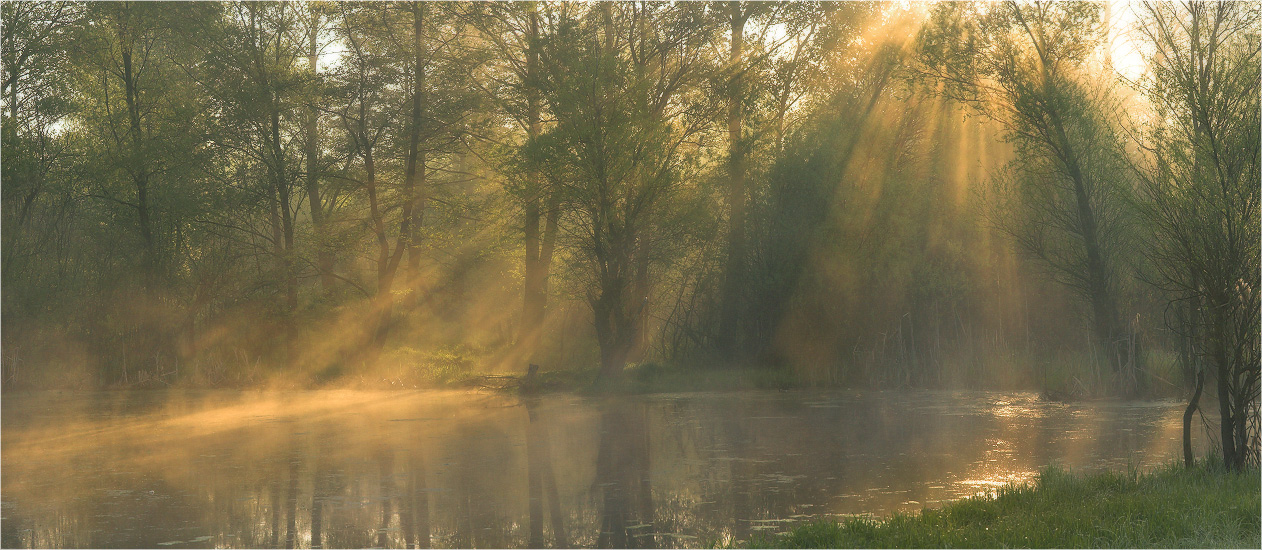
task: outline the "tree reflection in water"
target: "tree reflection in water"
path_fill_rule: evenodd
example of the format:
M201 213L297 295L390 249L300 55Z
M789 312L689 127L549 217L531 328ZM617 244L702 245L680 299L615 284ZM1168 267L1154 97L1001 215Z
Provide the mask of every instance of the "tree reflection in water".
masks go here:
M656 548L656 540L653 527L654 514L649 459L649 438L645 409L631 403L616 401L608 404L601 415L599 448L593 489L602 495L601 523L597 546L603 548Z
M551 458L551 445L547 426L541 419L538 411L539 401L532 397L524 399L523 403L527 412L528 422L526 436L527 455L528 461L529 536L528 545L533 548L545 548L543 525L543 502L546 497L553 538L552 548L564 548L569 546L565 528L565 518L563 514Z
M951 393L723 394L592 399L554 394L527 398L458 393L419 392L410 394L324 393L280 399L222 392L199 402L187 397L166 409L126 401L159 398L164 394L111 395L102 406L71 396L35 400L6 396L3 405L3 519L0 530L4 547L286 547L299 548L416 547L668 547L737 542L759 531L777 532L796 522L842 514L910 511L1030 475L1053 461L1072 469L1158 465L1180 451L1181 404L1045 403L1032 394Z

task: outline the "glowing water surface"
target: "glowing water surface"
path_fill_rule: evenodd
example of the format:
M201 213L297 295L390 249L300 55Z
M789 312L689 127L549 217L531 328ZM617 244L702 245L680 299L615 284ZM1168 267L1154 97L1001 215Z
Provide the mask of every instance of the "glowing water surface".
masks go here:
M1054 463L1080 470L1156 467L1179 456L1182 405L1174 401L1049 403L1027 393L951 392L778 392L710 393L599 399L554 395L531 399L478 393L318 391L282 393L133 391L127 392L13 394L3 396L0 542L6 547L457 547L656 547L701 546L775 532L814 518L915 510L1032 478L1042 466Z

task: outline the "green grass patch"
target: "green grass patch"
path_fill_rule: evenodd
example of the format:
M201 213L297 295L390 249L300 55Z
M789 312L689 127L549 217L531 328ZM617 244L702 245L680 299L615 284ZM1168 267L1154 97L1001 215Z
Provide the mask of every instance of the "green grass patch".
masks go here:
M749 548L995 548L1014 547L1037 548L1258 548L1262 543L1262 501L1259 494L1260 479L1258 469L1240 473L1223 471L1220 467L1200 465L1190 470L1175 465L1150 473L1104 473L1076 476L1056 468L1045 469L1033 484L1005 487L993 496L964 499L937 509L926 509L917 514L900 514L878 520L860 518L804 524L785 535L755 538L746 544Z

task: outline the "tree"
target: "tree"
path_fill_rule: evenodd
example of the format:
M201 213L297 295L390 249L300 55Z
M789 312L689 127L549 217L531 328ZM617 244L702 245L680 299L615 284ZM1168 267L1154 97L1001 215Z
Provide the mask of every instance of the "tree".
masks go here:
M536 154L551 160L549 168L555 181L563 182L567 200L575 209L568 230L576 235L592 275L589 298L601 355L600 376L605 379L619 376L642 331L653 265L662 262L661 233L655 227L665 221L683 193L681 176L688 163L685 153L688 138L700 132L707 120L688 86L698 75L706 36L702 5L666 5L646 3L598 4L575 20L562 22L547 38L544 93L557 124L541 137Z
M320 182L324 166L321 157L320 122L325 98L320 87L319 60L324 44L327 22L326 6L312 2L307 5L304 19L307 68L313 89L307 92L307 101L303 135L304 165L304 187L307 195L308 209L314 232L316 251L316 268L319 274L322 290L327 294L332 290L335 283L333 254L329 243L328 214L321 192Z
M1159 283L1179 302L1188 304L1182 329L1188 332L1194 349L1210 364L1219 404L1221 452L1225 464L1238 469L1258 461L1259 343L1260 282L1259 249L1260 152L1259 78L1259 11L1257 5L1230 2L1211 4L1189 2L1177 4L1146 3L1140 29L1151 48L1147 60L1152 74L1141 85L1153 108L1152 118L1143 125L1143 152L1136 171L1143 185L1144 211L1154 230L1150 252ZM1190 414L1198 405L1204 373L1198 372L1196 389L1184 420L1185 459L1190 464Z
M103 195L134 210L137 230L141 238L142 257L140 263L145 288L151 289L159 282L164 261L159 247L163 244L155 235L157 222L151 196L151 181L160 170L161 153L153 122L154 105L170 85L163 77L170 74L163 69L161 56L157 50L165 45L165 33L155 25L155 18L151 16L152 6L123 3L98 6L92 15L99 24L81 43L84 50L80 60L96 74L84 75L97 81L97 97L103 99L97 112L98 132L109 141L105 143L119 159L117 166L134 188L134 201L117 198L107 191ZM111 101L111 95L119 100Z
M340 76L349 101L338 114L344 125L352 157L359 157L363 171L357 180L368 201L368 223L376 245L376 285L373 309L376 318L370 331L373 347L378 348L384 343L393 313L394 298L392 294L394 281L409 240L413 203L407 196L401 203L397 234L392 245L386 222L387 205L383 204L383 192L377 172L377 150L384 145L404 102L396 95L405 70L392 58L388 43L380 40L396 22L396 10L379 6L342 4L340 8L339 32L349 48L347 66Z
M457 156L464 146L463 137L476 122L468 113L475 110L468 80L474 58L459 53L466 29L453 12L454 4L407 3L391 5L340 5L338 34L348 47L346 63L338 79L349 100L338 112L346 131L350 157L359 157L362 170L353 177L369 202L367 221L374 242L376 275L372 337L375 347L380 349L389 331L395 303L393 295L403 265L403 287L415 292L422 252L419 241L429 198L433 198L435 182L430 179L431 166ZM402 179L388 177L385 169L398 169L402 165ZM398 35L398 29L408 29L406 35Z
M540 89L542 76L540 66L541 26L566 15L552 12L551 6L532 3L489 3L479 7L484 9L469 14L469 19L480 33L492 53L489 71L491 84L482 88L485 94L499 103L499 109L519 128L525 139L513 147L512 159L500 169L510 180L509 193L519 202L522 213L522 242L524 249L522 293L522 310L516 345L526 356L529 363L535 362L546 316L550 279L558 234L562 193L543 179L544 170L529 161L527 149L538 141L543 132L544 101ZM563 4L557 9L564 11L569 8ZM545 12L541 18L541 7Z
M265 182L260 203L267 205L274 270L283 298L282 310L286 316L292 316L298 307L298 265L296 244L298 203L297 180L299 159L298 132L302 95L308 77L298 71L298 61L307 55L306 38L300 31L300 11L291 5L244 2L227 5L221 21L223 34L206 45L210 55L206 78L212 97L218 98L224 109L222 118L224 145L245 154L243 161L264 173L258 180Z
M64 163L67 155L66 139L56 126L77 107L70 101L71 82L68 73L59 69L68 61L66 47L74 26L83 13L80 5L68 2L6 4L0 7L5 31L2 42L4 119L2 140L5 159L3 185L3 250L0 265L5 283L11 286L18 272L33 268L27 261L34 254L45 249L51 232L30 228L30 224L43 217L35 212L58 198L47 193L54 180L49 176ZM11 316L10 300L6 300L5 313Z
M745 53L745 25L752 14L753 4L747 7L738 1L727 2L729 26L729 76L727 85L728 175L728 250L722 294L719 299L721 308L719 332L729 358L740 356L737 348L740 344L737 333L740 314L739 304L746 302L742 295L747 261L746 224L747 212L746 165L749 145L744 135L743 105L745 101L743 85L747 68L743 66Z
M1078 292L1090 306L1092 331L1100 354L1112 369L1116 391L1133 396L1142 385L1142 349L1120 311L1118 272L1126 237L1126 206L1129 189L1124 154L1114 126L1116 106L1107 86L1092 81L1088 76L1099 39L1099 5L1086 2L1038 2L1023 4L1011 1L981 9L969 4L948 4L935 7L932 22L920 35L921 62L916 69L941 93L968 103L1004 125L1017 156L1001 176L993 221L1016 240L1021 248L1048 266L1057 280Z
M190 262L196 261L196 231L190 226L205 204L197 200L207 192L204 166L209 156L209 112L194 80L181 69L181 61L192 52L178 37L189 22L201 19L193 14L212 6L179 6L169 10L165 6L141 3L90 4L71 44L71 72L79 105L71 120L82 136L76 183L87 202L76 225L93 244L84 248L84 276L92 279L87 300L94 324L101 323L91 339L105 348L97 353L122 362L121 378L126 378L127 356L139 356L141 365L160 367L176 356L176 337L192 295ZM107 335L122 334L122 342L109 342Z
M758 345L761 320L752 304L757 301L751 270L751 234L765 228L750 226L751 211L765 194L765 168L779 158L795 110L810 111L800 103L823 82L819 74L853 31L853 23L874 8L863 3L836 4L823 2L775 3L730 1L715 7L727 29L727 61L717 73L725 104L727 141L726 170L727 250L717 302L718 318L715 342L728 362L748 360Z

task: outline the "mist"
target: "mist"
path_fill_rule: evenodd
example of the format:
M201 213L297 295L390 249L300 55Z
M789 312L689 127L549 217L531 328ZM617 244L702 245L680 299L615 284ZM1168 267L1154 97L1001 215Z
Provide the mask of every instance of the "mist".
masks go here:
M1260 352L1258 6L1100 2L301 2L4 3L0 379L5 405L5 466L50 461L49 472L138 438L148 462L110 466L189 493L190 502L254 499L209 513L194 502L185 521L237 525L237 518L273 518L224 546L423 546L420 533L439 546L696 546L701 536L736 545L761 530L749 518L825 517L798 504L842 514L887 514L969 496L967 481L1025 482L1050 462L1100 470L1130 452L1146 465L1213 454L1235 470L1258 465ZM841 481L796 487L811 497L760 502L747 487L762 475L818 475L823 462L761 470L758 413L764 394L779 391L803 403L828 394L859 418L891 401L983 417L1022 402L1021 425L992 429L988 420L942 428L979 446L940 471L919 463L908 487ZM485 449L489 463L461 472L465 494L451 517L418 512L440 458L418 440L456 441L485 431L514 442ZM247 498L220 484L195 490L198 469L170 475L217 445L268 464L291 450L301 464L251 476ZM527 470L527 504L488 504L478 469ZM372 468L319 446L315 430L266 432L261 416L316 424L347 449L379 448ZM105 543L68 526L17 535L6 526L4 546L91 546ZM1117 443L1116 424L1073 425L1135 403L1146 432ZM383 500L385 508L320 516L311 506L333 496ZM950 444L890 442L873 456L937 456ZM431 414L465 419L413 433L394 420ZM864 438L857 432L816 433L800 410L784 429L815 437ZM685 469L702 460L731 460L721 481ZM118 538L121 546L211 541L164 531L163 540ZM697 422L704 434L670 429L674 395L689 395L676 421ZM669 491L644 480L651 464L671 464ZM55 416L46 426L30 408L56 394ZM711 392L739 392L735 410L716 410ZM587 481L612 489L578 506ZM1056 430L1083 434L1072 449L1055 443ZM583 436L555 447L568 429L626 437ZM58 488L63 508L88 488ZM459 463L484 451L456 442ZM886 496L869 501L844 495L870 488ZM707 498L733 509L697 513ZM545 501L559 519L542 532ZM5 493L31 491L5 475Z

